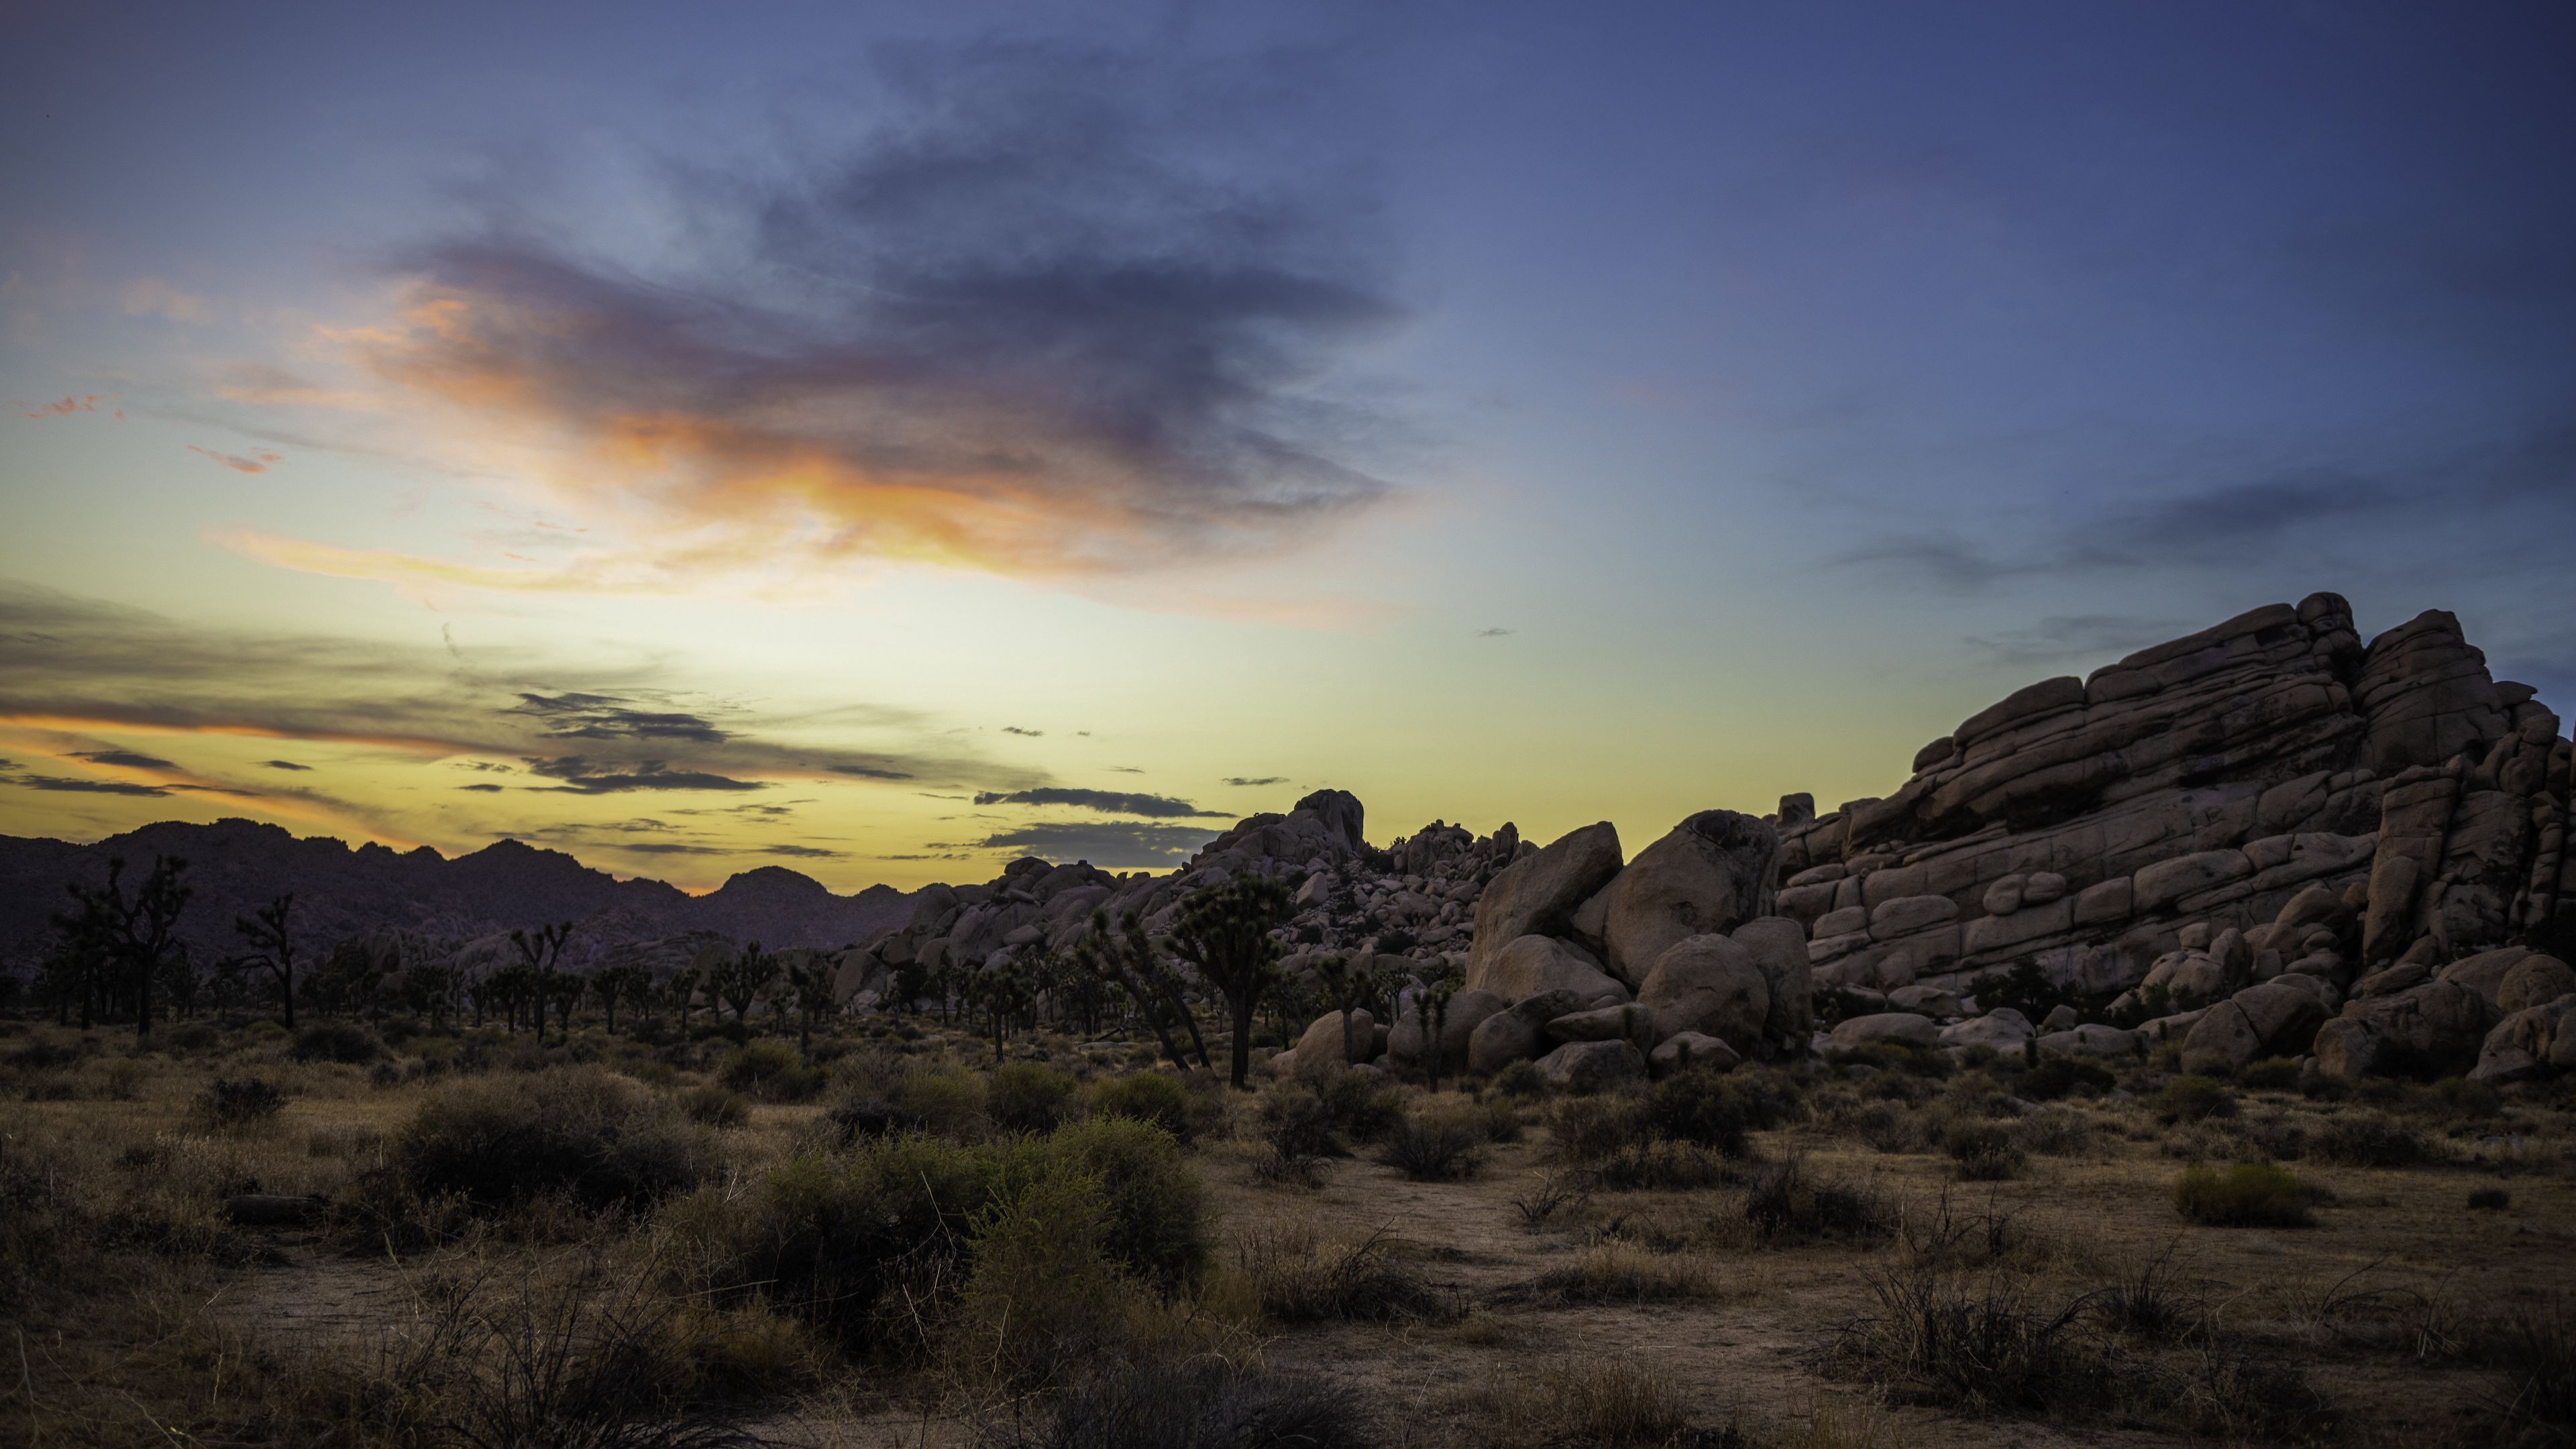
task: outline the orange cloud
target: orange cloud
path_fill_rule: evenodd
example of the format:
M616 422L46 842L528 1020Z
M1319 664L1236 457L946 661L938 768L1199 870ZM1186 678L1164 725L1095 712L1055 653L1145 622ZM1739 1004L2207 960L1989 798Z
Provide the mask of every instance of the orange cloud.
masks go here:
M249 456L227 454L194 445L186 445L189 451L197 453L233 471L248 474L265 473L269 465L282 461L282 455L272 451L260 450Z
M526 478L595 532L586 549L526 566L244 538L235 544L275 563L415 584L530 590L680 590L728 577L840 579L870 561L921 562L1054 581L1110 578L1283 551L1386 499L1387 484L1344 460L1376 430L1375 416L1325 387L1341 364L1401 320L1362 222L1374 205L1320 181L1266 183L1257 167L1211 169L1171 153L1169 122L1189 113L1209 148L1269 149L1240 94L1157 95L1167 71L1103 53L1000 47L963 54L949 82L920 91L923 115L766 192L733 180L700 193L684 167L671 171L676 214L739 215L747 225L707 229L739 249L686 256L647 276L496 217L487 229L413 248L387 317L321 335L387 390L385 412L415 416L489 472ZM290 391L269 381L236 385L265 397Z
M35 410L22 412L21 417L40 420L51 417L66 418L77 412L95 413L102 395L67 395L56 401L39 405L21 401L18 406Z

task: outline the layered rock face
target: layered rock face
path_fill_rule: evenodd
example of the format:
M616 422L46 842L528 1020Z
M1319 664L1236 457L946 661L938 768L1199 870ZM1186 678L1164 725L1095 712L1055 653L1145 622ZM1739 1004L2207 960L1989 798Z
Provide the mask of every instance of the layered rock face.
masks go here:
M2495 1003L2431 976L2435 967L2566 926L2576 911L2576 864L2565 852L2571 746L2528 686L2495 681L2450 614L2432 611L2362 644L2342 597L2318 593L2295 605L2270 605L2103 668L2022 688L1922 749L1901 789L1817 816L1802 796L1782 802L1778 910L1804 927L1818 981L1875 992L1963 993L1978 976L2030 962L2056 981L2099 993L2139 988L2121 1001L2223 1002L2146 1026L2147 1037L2186 1036L2186 1060L2215 1069L2313 1048L2329 1070L2371 1071L2393 1058L2455 1057L2494 1024ZM2553 1052L2554 1032L2530 1025L2523 1034Z
M2527 686L2495 683L2449 613L2430 612L2363 645L2340 596L2318 593L2296 606L2270 605L2078 678L2051 679L2018 691L1924 748L1901 789L1806 821L1796 801L1783 806L1781 912L1807 926L1820 980L1888 990L1928 979L1948 984L2029 959L2058 979L2106 990L2139 983L2192 922L2247 932L2270 925L2292 898L2314 885L2357 896L2368 964L2390 962L2417 946L2448 960L2549 919L2571 891L2562 852L2569 746Z

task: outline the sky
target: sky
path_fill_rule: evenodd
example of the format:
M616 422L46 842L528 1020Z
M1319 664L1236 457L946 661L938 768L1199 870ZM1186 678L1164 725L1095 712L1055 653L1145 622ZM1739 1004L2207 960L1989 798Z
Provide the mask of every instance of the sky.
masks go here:
M1439 819L1541 839L1607 817L1634 850L1692 811L1886 794L1920 745L2009 690L2321 588L2349 596L2366 633L2449 608L2503 676L2576 701L2576 13L2559 4L1963 4L629 4L19 8L0 72L0 831L89 841L151 820L235 817L455 854L514 837L695 890L779 864L839 889L987 878L1020 854L1163 869L1240 817L1331 786L1360 796L1378 841Z

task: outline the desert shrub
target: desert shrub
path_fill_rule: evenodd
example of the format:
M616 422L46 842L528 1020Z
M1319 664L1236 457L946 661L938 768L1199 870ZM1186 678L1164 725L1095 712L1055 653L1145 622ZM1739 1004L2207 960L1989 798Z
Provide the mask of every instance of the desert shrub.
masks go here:
M1308 1088L1294 1084L1278 1084L1262 1094L1255 1108L1255 1122L1264 1140L1283 1158L1312 1158L1347 1154L1335 1135L1331 1113L1321 1097Z
M1385 1137L1378 1159L1416 1181L1452 1181L1471 1175L1480 1163L1484 1135L1475 1125L1451 1115L1425 1112L1406 1114Z
M351 1022L325 1021L306 1026L295 1034L290 1054L299 1061L326 1061L349 1064L364 1064L375 1059L381 1050L378 1040L363 1027Z
M1589 1173L1590 1182L1601 1188L1617 1191L1683 1191L1703 1189L1739 1180L1742 1170L1718 1150L1678 1141L1649 1139L1631 1143L1592 1164Z
M2492 1119L2503 1112L2503 1098L2493 1086L2454 1075L2441 1078L2426 1085L2411 1087L2403 1093L2407 1109L2441 1120L2463 1122Z
M1326 1239L1307 1224L1273 1225L1241 1234L1233 1252L1236 1268L1250 1285L1265 1317L1282 1324L1340 1320L1375 1321L1446 1321L1457 1317L1462 1307L1453 1297L1430 1284L1394 1252L1394 1239L1383 1228L1363 1238Z
M745 1043L734 1051L719 1073L719 1080L726 1087L763 1101L792 1102L807 1100L819 1092L828 1076L824 1070L805 1066L794 1047L782 1041L762 1039Z
M2093 1129L2082 1113L2064 1107L2050 1106L2031 1112L2011 1125L2009 1135L2013 1145L2027 1153L2044 1156L2068 1157L2082 1155L2093 1147Z
M1403 1089L1374 1071L1363 1072L1345 1067L1326 1070L1310 1078L1312 1087L1324 1104L1338 1132L1352 1142L1373 1142L1396 1128L1405 1116Z
M1588 1183L1582 1173L1556 1170L1542 1175L1526 1195L1512 1200L1512 1204L1523 1220L1524 1227L1533 1232L1543 1231L1558 1212L1579 1206L1588 1200Z
M1512 1063L1496 1074L1492 1084L1494 1089L1506 1096L1525 1099L1543 1096L1547 1091L1545 1078L1532 1061L1518 1061Z
M1874 1150L1884 1153L1908 1153L1922 1151L1931 1145L1933 1133L1924 1118L1900 1103L1873 1099L1848 1108L1839 1115L1838 1122Z
M741 1126L748 1118L748 1105L740 1094L720 1086L700 1085L680 1094L678 1100L683 1114L691 1121L710 1127L727 1128Z
M1084 1282L1098 1281L1084 1253L1093 1252L1120 1275L1159 1289L1179 1288L1200 1276L1209 1253L1205 1196L1169 1132L1135 1119L1104 1117L1065 1126L1054 1133L966 1143L914 1132L861 1140L842 1152L804 1152L769 1170L752 1193L731 1197L706 1190L673 1202L664 1215L704 1288L722 1302L763 1298L846 1343L896 1355L927 1351L942 1308L961 1303L978 1262L1057 1263ZM1013 1291L994 1268L985 1273L979 1309L991 1312ZM1042 1358L1023 1339L1005 1347L1022 1368ZM987 1232L999 1246L984 1260L972 1256ZM900 1308L879 1308L900 1284ZM1061 1214L1053 1238L1043 1209Z
M1713 1278L1705 1262L1698 1258L1656 1254L1618 1243L1605 1243L1586 1249L1569 1262L1542 1272L1530 1284L1531 1290L1545 1299L1570 1304L1666 1302L1704 1297L1713 1289Z
M286 1101L285 1094L272 1083L258 1078L217 1078L195 1101L192 1114L207 1127L218 1130L238 1128L269 1120L282 1110Z
M992 1124L989 1113L986 1075L971 1070L947 1069L906 1073L893 1086L893 1105L915 1129L955 1141L975 1141L989 1135Z
M1693 1435L1688 1400L1642 1365L1629 1360L1584 1356L1501 1370L1454 1405L1459 1420L1476 1423L1483 1431L1481 1442L1508 1447L1578 1445L1593 1449L1653 1449L1694 1444L1723 1445L1739 1441L1723 1435Z
M209 1051L221 1045L222 1034L215 1025L205 1022L186 1022L167 1029L159 1043L166 1050L192 1053Z
M1880 1311L1844 1326L1828 1360L1834 1367L1875 1381L1897 1401L1930 1404L1974 1413L2043 1413L2105 1405L2113 1400L2118 1367L2103 1345L2081 1330L2082 1300L2053 1312L2033 1306L2010 1280L1972 1278L1929 1270L1900 1273L1872 1270L1863 1274Z
M1813 1176L1797 1158L1754 1167L1749 1180L1742 1215L1761 1239L1774 1244L1818 1240L1870 1241L1888 1236L1892 1226L1889 1209L1875 1193Z
M2467 1205L2469 1209L2479 1211L2503 1211L2510 1205L2510 1195L2507 1190L2500 1188L2475 1189L2468 1194Z
M1991 1199L1983 1209L1970 1209L1956 1204L1951 1186L1945 1184L1928 1211L1907 1203L1898 1209L1894 1230L1897 1251L1904 1263L1917 1268L1964 1268L1992 1265L2022 1249L2032 1239L2013 1211L1999 1210Z
M2226 1084L2206 1075L2183 1075L2170 1079L2159 1092L2153 1105L2159 1120L2168 1124L2196 1122L2235 1115L2237 1108L2235 1097Z
M2314 1222L2310 1207L2317 1199L2315 1191L2284 1169L2269 1163L2236 1163L2222 1170L2197 1162L2186 1169L2176 1186L2174 1198L2177 1210L2189 1221L2212 1226L2305 1227Z
M1727 1074L1703 1070L1685 1070L1656 1083L1636 1106L1639 1128L1654 1137L1713 1149L1734 1157L1749 1153L1748 1132L1775 1127L1795 1113L1799 1100L1794 1086L1778 1074L1748 1072Z
M391 1166L406 1187L424 1197L454 1193L478 1211L492 1211L548 1193L564 1193L588 1209L642 1205L703 1178L713 1165L707 1143L682 1120L676 1105L594 1067L551 1071L504 1083L477 1081L444 1088L431 1096L392 1140Z
M974 1442L977 1449L1368 1449L1377 1442L1370 1422L1344 1385L1291 1376L1241 1374L1221 1364L1150 1361L1116 1366L1068 1386L1043 1405L982 1426Z
M1148 1071L1102 1080L1091 1089L1091 1108L1099 1116L1139 1120L1155 1124L1182 1141L1189 1140L1192 1108L1187 1091L1177 1079L1163 1072Z
M1635 1102L1630 1098L1610 1095L1565 1097L1551 1104L1545 1119L1556 1156L1579 1163L1599 1160L1638 1142L1643 1135Z
M2096 1095L2112 1090L2117 1080L2110 1071L2096 1063L2070 1057L2053 1055L2044 1057L2011 1079L2016 1095L2033 1102L2057 1101L2071 1095Z
M1110 1202L1101 1182L1069 1155L1047 1154L1027 1183L1009 1184L969 1220L972 1244L967 1277L944 1337L952 1357L972 1380L1013 1387L1037 1387L1052 1383L1105 1348L1102 1312L1121 1297L1122 1283L1108 1252Z
M2400 1168L2441 1161L2446 1155L2440 1147L2417 1132L2389 1118L2372 1113L2346 1112L2328 1121L2309 1141L2308 1151L2320 1160L2351 1166L2382 1168Z
M1954 1123L1942 1133L1942 1151L1953 1160L1955 1174L1963 1181L1998 1181L2016 1179L2026 1172L2026 1159L2006 1128L1986 1123Z
M2270 1439L2312 1440L2329 1407L2295 1368L2212 1335L2202 1339L2198 1351L2179 1374L2159 1375L2153 1386L2162 1401L2157 1407L2192 1433L2231 1443Z
M1067 1103L1078 1087L1071 1077L1033 1063L1013 1062L995 1068L987 1085L987 1114L1001 1131L1050 1133L1064 1121Z

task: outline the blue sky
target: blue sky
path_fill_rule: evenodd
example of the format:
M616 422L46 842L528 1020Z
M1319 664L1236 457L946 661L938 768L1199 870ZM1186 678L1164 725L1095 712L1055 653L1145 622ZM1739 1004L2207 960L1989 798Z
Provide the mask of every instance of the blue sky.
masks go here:
M1326 783L1360 790L1380 836L1436 816L1545 835L1607 815L1641 840L1693 809L1890 789L1915 746L2007 689L2315 588L2347 593L2368 629L2450 607L2504 675L2576 696L2562 615L2576 507L2576 24L2563 6L1716 6L792 6L96 8L20 15L0 94L0 395L0 579L19 639L77 628L92 659L0 658L14 770L131 789L0 788L0 829L83 836L174 813L265 812L301 827L463 849L511 833L699 885L775 850L839 885L968 875L1036 840L1128 864L1169 858L1200 825L1113 807L1139 789L1222 820ZM630 711L575 737L516 701L579 689ZM652 714L712 720L696 739L634 732ZM85 759L113 749L168 762L160 774ZM310 769L271 771L279 741L311 745Z

